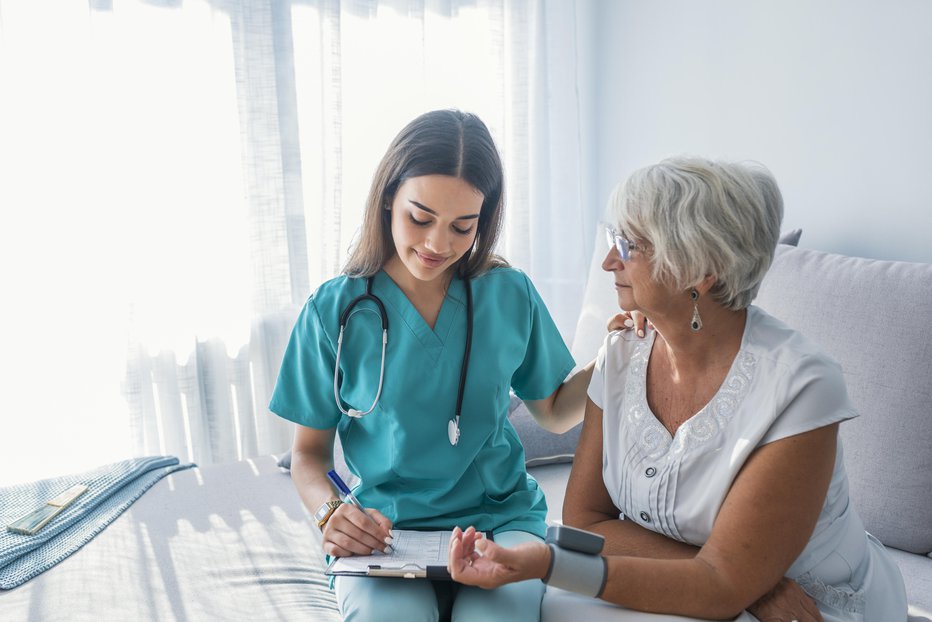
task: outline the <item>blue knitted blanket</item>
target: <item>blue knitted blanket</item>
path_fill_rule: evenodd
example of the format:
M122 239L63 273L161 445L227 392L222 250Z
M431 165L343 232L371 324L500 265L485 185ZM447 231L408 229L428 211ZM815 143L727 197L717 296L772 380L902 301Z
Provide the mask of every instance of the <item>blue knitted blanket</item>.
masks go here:
M69 556L99 533L163 476L195 465L180 464L178 458L171 456L155 456L127 460L103 466L81 474L64 476L0 489L0 589L11 589L38 575ZM42 506L49 500L75 484L85 484L88 490L37 533L31 536L10 532L6 525Z

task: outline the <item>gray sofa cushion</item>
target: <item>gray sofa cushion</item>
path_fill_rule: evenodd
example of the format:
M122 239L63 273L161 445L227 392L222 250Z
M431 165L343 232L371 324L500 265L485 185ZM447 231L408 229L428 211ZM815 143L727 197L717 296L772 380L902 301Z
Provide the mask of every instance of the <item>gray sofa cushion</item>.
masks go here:
M532 467L550 464L572 462L573 457L582 427L581 423L561 435L550 432L538 425L524 403L512 393L509 418L519 437L525 450L525 461L528 468Z
M862 416L841 426L852 501L869 531L887 545L915 553L932 552L932 359L932 265L864 259L780 246L755 303L815 341L843 366L850 397Z
M925 557L908 553L888 547L890 554L901 570L910 600L910 615L915 616L916 620L929 620L932 615L932 559ZM915 618L910 617L910 622Z

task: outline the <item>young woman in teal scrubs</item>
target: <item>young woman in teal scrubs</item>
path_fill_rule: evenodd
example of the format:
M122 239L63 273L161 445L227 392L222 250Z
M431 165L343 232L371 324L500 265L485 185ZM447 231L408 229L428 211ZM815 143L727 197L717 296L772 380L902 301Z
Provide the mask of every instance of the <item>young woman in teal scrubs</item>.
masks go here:
M272 412L297 423L291 469L297 491L322 528L324 551L330 555L370 554L391 542L390 528L447 530L474 525L506 546L543 539L547 506L542 492L525 470L523 447L507 418L510 388L524 400L542 427L561 433L581 421L591 365L567 379L575 364L530 279L493 253L502 222L503 175L500 157L485 124L474 115L445 109L424 114L405 127L389 147L376 172L368 198L361 235L341 276L323 284L308 300L293 330L270 406ZM488 590L447 582L340 576L334 585L344 619L453 620L538 620L543 584L532 580ZM354 492L374 522L351 504L341 504L325 473L332 468L335 434L339 433L347 465L361 480ZM378 303L368 298L353 306L340 341L340 314L368 289L382 302L389 331L382 365L382 321ZM469 351L459 423L454 425L467 342ZM472 331L467 331L467 286L472 302Z

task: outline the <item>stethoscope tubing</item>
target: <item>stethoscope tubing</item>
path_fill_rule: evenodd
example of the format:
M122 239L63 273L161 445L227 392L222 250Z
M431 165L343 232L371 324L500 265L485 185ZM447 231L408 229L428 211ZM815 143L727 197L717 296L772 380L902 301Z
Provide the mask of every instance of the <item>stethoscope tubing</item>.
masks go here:
M388 339L388 317L383 303L372 291L373 279L369 276L366 283L366 292L352 300L340 315L336 359L334 367L334 398L338 407L342 414L355 418L359 418L372 412L380 399L384 381L385 363ZM366 308L354 310L357 305L366 300L370 300L377 305L382 326L382 346L379 383L375 398L369 409L364 412L351 408L345 410L339 396L339 364L341 356L342 344L345 328L354 312L370 310Z
M369 409L364 412L351 408L347 410L343 408L339 395L338 371L342 348L342 343L345 325L341 325L338 339L336 359L334 379L334 394L335 400L341 412L346 415L355 418L360 418L372 412L380 399L384 381L385 362L388 338L388 331L385 327L382 332L382 347L380 369L379 383L376 395L372 404Z
M385 364L388 339L388 317L383 302L372 292L373 278L368 276L365 293L353 299L340 314L336 357L334 367L334 399L341 413L354 418L360 418L372 412L378 404L384 384ZM353 408L345 409L339 394L339 372L344 332L349 320L356 312L364 311L377 312L367 308L354 309L359 303L369 300L376 304L382 325L382 347L378 390L374 400L369 409L364 412ZM448 423L448 434L451 445L456 445L459 439L461 414L470 357L473 328L473 312L471 284L468 278L463 278L466 295L467 319L465 344L454 417Z
M462 364L461 368L455 415L455 422L454 427L450 429L449 434L451 444L456 445L460 434L460 422L462 405L469 364L471 353L471 343L473 331L473 310L471 290L471 284L468 278L463 280L466 294L467 312L467 324L466 337Z

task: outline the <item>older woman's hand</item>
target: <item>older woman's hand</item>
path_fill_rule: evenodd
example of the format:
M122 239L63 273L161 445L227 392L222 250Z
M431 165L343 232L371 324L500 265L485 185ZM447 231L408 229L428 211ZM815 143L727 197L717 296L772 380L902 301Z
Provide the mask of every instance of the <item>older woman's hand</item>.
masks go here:
M624 311L610 318L607 324L607 329L609 332L623 330L634 330L639 337L643 338L646 334L646 330L650 325L647 317L638 311L630 312Z
M448 569L453 580L464 584L477 586L487 589L495 588L508 583L544 577L549 566L551 553L549 547L542 543L524 543L511 548L504 548L485 538L483 534L470 527L463 531L455 527L450 542Z
M761 622L823 622L823 619L814 601L796 582L784 577L773 589L748 608L748 612L752 614Z

